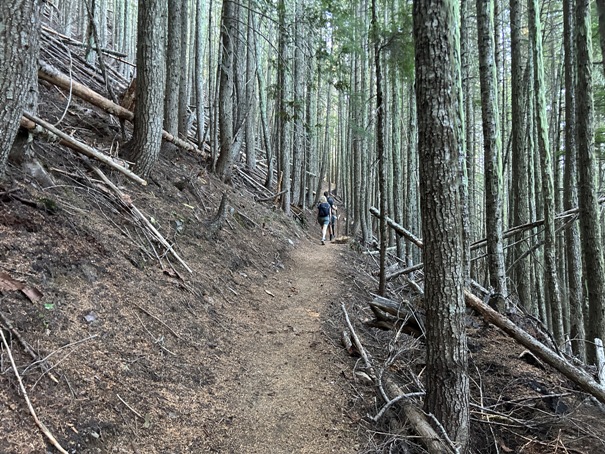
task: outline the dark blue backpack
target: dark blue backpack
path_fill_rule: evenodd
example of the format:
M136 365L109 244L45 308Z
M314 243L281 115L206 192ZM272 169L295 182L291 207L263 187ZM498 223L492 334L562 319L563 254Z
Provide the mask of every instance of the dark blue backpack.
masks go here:
M330 206L328 203L324 202L325 203L320 203L318 206L318 217L328 217L330 213Z

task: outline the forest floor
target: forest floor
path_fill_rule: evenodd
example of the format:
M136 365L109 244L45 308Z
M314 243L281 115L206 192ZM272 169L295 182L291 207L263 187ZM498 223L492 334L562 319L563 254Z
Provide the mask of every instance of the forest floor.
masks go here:
M193 175L188 189L181 191L173 184L189 176L197 162L190 156L181 167L178 156L164 161L153 177L150 189L121 187L130 198L169 237L192 273L162 251L124 205L92 176L65 166L70 164L49 150L44 159L56 158L55 186L38 191L28 177L12 169L13 184L1 188L0 223L0 312L14 329L5 331L19 371L38 416L68 452L84 453L107 452L159 453L211 452L232 453L351 453L359 450L355 424L347 412L352 394L344 372L344 353L338 343L338 328L331 323L347 290L340 265L343 256L354 254L346 244L322 244L299 224L204 175ZM3 345L1 353L0 453L41 453L50 448L29 414ZM222 229L210 234L210 225L224 192L228 194L230 210ZM51 370L45 370L25 352L18 335ZM34 291L17 290L21 284Z
M11 353L37 415L68 453L92 453L422 453L424 448L395 404L377 424L366 416L376 415L383 404L364 372L363 363L339 345L346 325L341 305L345 306L361 340L382 376L394 379L408 393L421 389L426 360L422 340L372 327L369 306L376 288L376 256L360 254L359 243L346 237L322 247L312 211L304 210L299 217L286 217L270 202L256 202L254 188L235 173L233 186L215 180L200 157L165 147L147 187L138 186L116 173L107 174L125 195L119 197L97 175L87 170L86 161L56 145L35 140L33 148L41 167L33 172L12 163L0 189L0 324L10 347L0 346L0 453L13 454L56 452L35 424L8 357ZM471 426L473 453L605 453L605 427L602 408L554 370L541 364L529 364L519 358L524 349L471 313L467 321L471 362ZM61 128L110 153L120 126L108 122L105 115L74 103ZM157 242L148 226L136 216L132 203L169 242L184 264ZM40 109L53 123L61 114L47 92ZM402 301L409 297L405 281L391 283L389 297ZM214 221L224 194L229 205L220 229Z

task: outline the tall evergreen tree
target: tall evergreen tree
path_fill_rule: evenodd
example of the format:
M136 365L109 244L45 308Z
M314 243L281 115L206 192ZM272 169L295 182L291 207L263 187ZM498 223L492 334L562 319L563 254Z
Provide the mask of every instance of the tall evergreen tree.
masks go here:
M511 56L511 104L512 116L515 120L512 124L512 161L511 171L512 185L512 195L513 225L522 225L529 222L528 181L528 160L527 149L525 145L526 123L526 117L524 109L525 103L525 91L523 87L523 80L524 62L522 46L522 36L523 24L521 10L521 0L510 0ZM531 306L531 287L530 274L527 268L528 260L520 260L517 264L515 261L523 256L527 248L526 242L522 240L525 232L521 232L515 238L516 240L512 255L514 282L516 286L517 295L522 306L529 310Z
M596 163L594 137L594 112L593 95L591 21L590 0L576 0L576 60L577 64L576 103L577 146L578 154L580 226L582 246L589 305L586 334L587 338L587 362L594 364L596 360L595 338L603 339L605 335L605 271L596 187Z
M487 246L487 257L489 272L490 284L493 289L493 302L501 311L506 307L505 299L507 292L502 235L502 190L503 186L502 151L502 145L498 109L498 96L495 57L494 30L494 17L493 0L477 0L478 46L479 54L482 116L484 150L485 207Z
M181 80L180 76L181 68L180 62L181 56L181 28L184 20L181 11L183 0L168 0L168 24L167 39L166 62L166 84L164 114L164 129L175 137L178 135L179 88Z
M162 137L163 123L163 115L166 71L165 62L165 46L166 6L163 0L149 0L139 4L137 27L137 78L136 93L137 105L132 142L133 156L135 163L135 171L144 177L148 176L159 157Z
M8 0L0 3L0 98L2 102L0 106L0 177L4 174L9 153L18 129L21 116L24 110L30 113L36 113L37 107L37 78L39 43L40 27L40 10L42 2L38 0Z
M528 0L528 18L534 61L534 87L536 114L536 121L542 176L542 190L544 213L544 258L545 262L544 271L545 282L548 290L548 301L550 305L550 326L553 332L555 340L561 346L564 340L562 305L557 273L555 253L556 246L555 227L555 196L553 176L553 167L548 132L546 109L543 54L542 49L542 32L538 8L536 0Z
M461 208L458 166L459 146L456 123L457 115L457 93L455 76L460 70L460 61L453 56L461 54L454 49L457 44L458 8L456 0L415 0L414 5L414 35L416 42L416 95L418 110L418 144L420 167L420 190L423 224L425 276L425 297L427 312L427 372L425 410L435 416L462 453L467 453L469 440L469 381L467 373L467 354L464 318L465 306L463 294Z
M235 96L234 53L236 48L235 44L237 25L236 27L235 4L232 0L223 0L221 31L220 35L221 43L221 63L219 69L219 104L218 117L220 140L220 152L216 164L216 174L224 181L230 181L233 161L235 156L234 135L234 111L233 104Z
M575 87L576 76L575 67L575 26L573 0L563 0L565 65L565 165L564 188L564 209L571 209L578 206L576 129L575 108L576 110ZM570 337L572 341L572 351L582 360L586 360L585 345L585 335L583 301L581 249L579 227L575 221L565 232L565 246L567 262L568 286L568 297L570 309Z

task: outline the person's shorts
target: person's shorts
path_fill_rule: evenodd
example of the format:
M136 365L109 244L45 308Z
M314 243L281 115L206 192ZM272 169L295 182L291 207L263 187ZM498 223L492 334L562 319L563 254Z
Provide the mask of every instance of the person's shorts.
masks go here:
M321 225L328 225L330 221L330 217L328 216L324 216L326 217L318 217L318 223Z
M331 219L331 224L335 225L333 224L335 224L337 220L337 216L335 215L333 215Z

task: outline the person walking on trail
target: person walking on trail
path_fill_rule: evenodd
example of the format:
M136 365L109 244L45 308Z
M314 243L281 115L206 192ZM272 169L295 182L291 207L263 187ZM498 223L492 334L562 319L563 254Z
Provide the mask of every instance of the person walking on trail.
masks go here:
M318 208L318 212L317 219L322 229L322 237L321 244L325 245L326 238L326 234L329 226L332 214L331 205L327 202L327 198L325 196L321 196L319 200Z
M335 225L338 218L337 213L338 209L334 203L334 199L330 196L328 191L325 191L324 194L331 208L330 222L329 227L329 238L331 242L335 237Z

